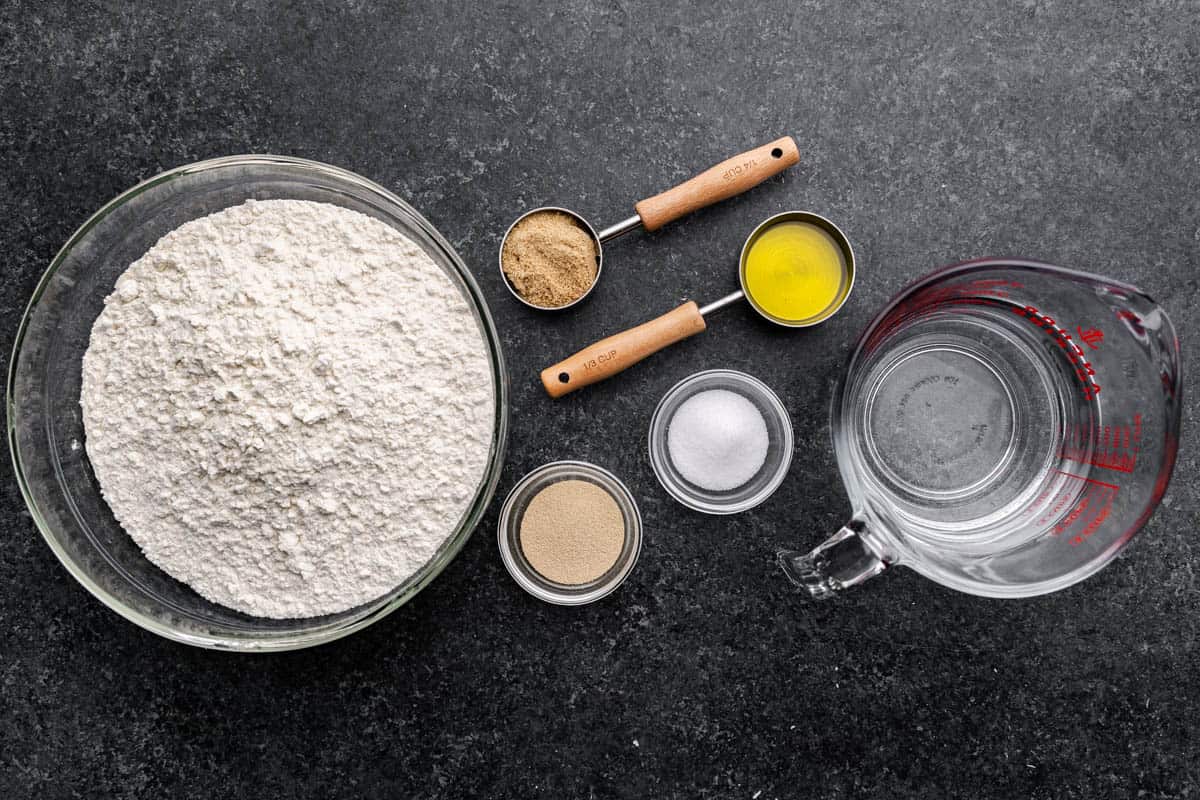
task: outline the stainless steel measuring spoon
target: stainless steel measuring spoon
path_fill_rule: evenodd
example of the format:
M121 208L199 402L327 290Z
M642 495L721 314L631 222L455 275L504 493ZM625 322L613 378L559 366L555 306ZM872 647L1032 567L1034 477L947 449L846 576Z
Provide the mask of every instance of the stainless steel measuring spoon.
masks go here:
M744 192L799 162L799 152L794 139L788 135L725 160L675 187L636 203L634 215L616 224L598 231L581 215L569 209L552 206L539 207L524 213L511 224L502 239L498 255L498 261L505 284L514 297L529 307L541 310L563 310L580 302L589 295L599 281L603 264L603 243L627 233L640 226L651 232L687 214ZM544 212L556 212L568 214L592 237L596 247L597 269L595 278L586 292L572 302L559 306L539 306L522 297L505 274L503 267L504 246L515 227L528 217Z
M612 376L666 347L705 330L705 318L708 314L746 298L758 314L775 324L797 328L812 326L829 319L842 307L852 290L855 274L855 261L852 248L845 234L830 220L812 212L792 211L776 215L759 224L744 242L739 261L739 278L741 289L702 307L690 300L662 316L599 341L541 372L541 381L548 394L556 398ZM746 268L749 253L762 234L777 225L796 222L812 226L823 231L840 251L844 265L841 284L829 303L820 311L802 319L786 319L768 312L747 287Z

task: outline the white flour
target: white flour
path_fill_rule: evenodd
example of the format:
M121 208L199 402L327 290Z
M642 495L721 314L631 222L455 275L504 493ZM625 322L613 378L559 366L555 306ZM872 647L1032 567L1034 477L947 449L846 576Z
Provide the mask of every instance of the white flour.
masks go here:
M465 300L451 281L418 246L382 222L330 204L277 200L246 203L185 224L164 237L122 275L93 329L83 364L82 406L88 454L107 501L118 520L151 561L213 602L266 618L307 617L345 610L389 592L428 561L462 517L481 480L491 443L493 418L491 374L484 341Z

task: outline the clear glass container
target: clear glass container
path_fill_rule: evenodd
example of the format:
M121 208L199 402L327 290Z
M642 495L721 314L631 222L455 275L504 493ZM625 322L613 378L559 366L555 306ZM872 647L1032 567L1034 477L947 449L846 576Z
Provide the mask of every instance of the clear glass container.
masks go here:
M785 574L815 597L826 597L900 564L948 587L986 597L1027 597L1060 590L1086 578L1110 562L1154 512L1166 489L1178 452L1182 392L1179 342L1166 312L1137 288L1101 277L1030 261L1002 259L971 262L940 270L914 283L891 301L860 336L832 406L832 433L838 464L855 512L843 528L810 553L786 551L779 555Z
M173 169L133 187L100 209L63 246L38 284L18 330L8 378L7 413L9 443L20 487L37 527L63 565L91 593L121 615L156 634L192 645L236 651L288 650L320 644L360 630L398 608L436 577L463 546L493 495L502 464L508 424L508 386L498 335L479 287L449 243L416 210L380 186L348 171L298 158L251 155L215 159ZM363 213L391 225L422 247L458 286L472 310L489 353L494 400L493 436L487 466L468 507L433 558L400 586L372 602L338 614L306 619L274 620L253 617L210 602L148 561L115 519L103 499L86 454L80 407L81 362L93 325L118 277L162 236L186 222L249 200L292 199L330 203Z
M582 605L597 601L613 592L631 572L640 554L642 543L642 520L634 498L625 485L610 472L590 463L577 461L559 461L546 464L534 470L521 479L510 492L501 511L497 532L499 548L504 564L516 582L529 593L547 602L560 605ZM536 571L523 554L519 538L521 519L531 500L546 487L565 480L580 480L595 484L606 491L616 502L624 519L625 539L620 553L611 568L594 581L584 584L572 585L553 582Z
M760 380L742 372L721 369L695 373L672 387L660 401L651 420L649 431L649 456L656 476L668 493L682 504L698 511L718 515L738 513L759 505L773 494L787 475L793 456L793 432L789 414L776 394ZM682 404L699 393L718 389L734 392L750 401L762 415L768 431L768 449L764 463L753 477L742 485L728 491L711 491L688 481L671 462L667 439L672 417Z

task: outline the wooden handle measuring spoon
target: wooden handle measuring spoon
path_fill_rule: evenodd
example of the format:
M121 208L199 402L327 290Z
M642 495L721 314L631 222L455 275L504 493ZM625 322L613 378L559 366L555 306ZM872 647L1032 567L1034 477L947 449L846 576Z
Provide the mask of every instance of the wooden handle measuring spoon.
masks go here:
M637 215L646 230L653 231L689 213L739 194L782 172L799 161L799 151L794 139L788 135L725 160L679 185L634 204Z
M688 301L670 312L640 325L601 340L541 372L543 386L552 398L558 398L573 391L603 380L624 370L668 346L705 330L706 324L700 310L694 301Z
M516 299L530 307L541 310L558 310L568 308L583 300L597 284L604 267L603 243L641 227L653 231L689 213L746 191L799 162L799 152L793 137L785 136L725 160L679 185L635 204L635 214L613 225L598 229L575 211L557 206L543 206L527 211L515 220L503 237L498 256L498 264L506 286ZM511 236L527 219L546 214L574 217L577 224L591 236L596 246L597 266L592 283L583 293L564 303L555 305L539 305L521 294L508 276L505 254Z

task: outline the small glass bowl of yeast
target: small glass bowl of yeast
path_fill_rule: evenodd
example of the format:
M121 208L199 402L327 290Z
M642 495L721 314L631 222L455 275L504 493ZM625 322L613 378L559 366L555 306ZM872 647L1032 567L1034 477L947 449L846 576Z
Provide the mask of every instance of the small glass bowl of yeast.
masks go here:
M543 465L523 477L510 492L500 513L497 535L502 560L515 581L530 594L546 602L559 605L583 605L597 601L614 591L631 572L640 554L642 543L642 520L634 499L626 486L608 471L589 463L578 461L558 461ZM563 523L579 525L578 534L592 540L582 542L568 535L555 540L563 552L548 554L556 559L558 568L563 570L563 561L581 560L583 582L559 582L539 571L534 565L540 555L523 547L523 523L535 500L557 485L570 482L582 482L585 495L591 486L600 489L613 501L622 531L620 540L612 543L611 551L597 569L589 570L586 561L595 564L596 553L578 552L596 546L599 526L583 524L584 520L570 520L568 512L563 514ZM575 566L567 562L566 569Z

